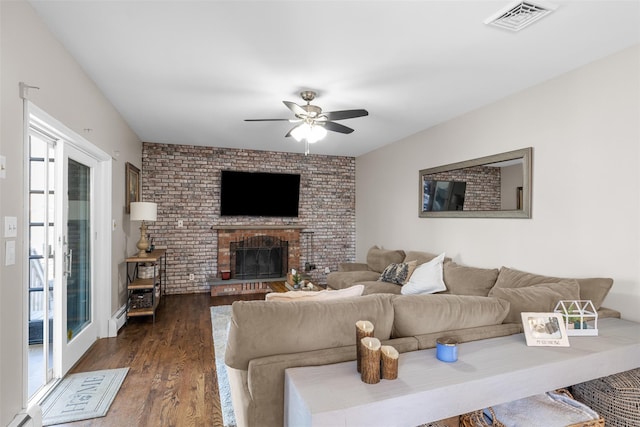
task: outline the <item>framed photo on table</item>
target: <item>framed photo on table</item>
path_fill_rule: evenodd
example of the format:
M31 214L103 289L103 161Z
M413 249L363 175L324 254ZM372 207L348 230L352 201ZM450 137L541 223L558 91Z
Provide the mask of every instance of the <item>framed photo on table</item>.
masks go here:
M127 162L126 164L125 177L125 203L126 213L130 213L130 202L139 202L140 200L141 187L140 178L140 169L131 164Z
M569 347L568 335L567 335L564 322L560 313L546 312L522 312L521 315L527 346L548 346Z

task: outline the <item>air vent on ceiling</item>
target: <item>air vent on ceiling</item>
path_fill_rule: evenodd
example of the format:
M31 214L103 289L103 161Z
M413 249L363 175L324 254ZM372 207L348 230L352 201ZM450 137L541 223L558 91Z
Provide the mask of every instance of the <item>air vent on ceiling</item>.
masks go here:
M557 8L557 6L546 2L540 1L535 2L518 0L514 3L509 4L509 5L484 21L485 24L492 25L514 31L519 31L529 25L550 13Z

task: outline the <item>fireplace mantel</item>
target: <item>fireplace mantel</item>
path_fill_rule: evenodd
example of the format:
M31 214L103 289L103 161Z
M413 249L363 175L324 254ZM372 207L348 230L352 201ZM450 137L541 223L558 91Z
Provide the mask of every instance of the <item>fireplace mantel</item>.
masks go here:
M305 225L294 224L290 225L261 225L258 224L254 225L218 225L220 226L213 225L210 230L274 230L280 230L297 229L302 230L308 227Z

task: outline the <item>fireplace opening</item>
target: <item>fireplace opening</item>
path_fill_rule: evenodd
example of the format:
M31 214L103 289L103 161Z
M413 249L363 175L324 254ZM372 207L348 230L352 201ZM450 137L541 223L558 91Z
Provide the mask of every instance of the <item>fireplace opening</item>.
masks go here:
M284 277L288 269L288 242L272 236L256 236L247 238L241 241L230 243L230 252L231 278L236 279L263 279Z

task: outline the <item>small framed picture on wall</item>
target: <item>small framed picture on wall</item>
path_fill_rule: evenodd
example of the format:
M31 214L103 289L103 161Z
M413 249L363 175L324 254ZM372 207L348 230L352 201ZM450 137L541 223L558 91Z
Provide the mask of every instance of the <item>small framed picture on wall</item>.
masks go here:
M127 162L126 164L125 189L125 203L126 213L130 213L130 203L140 201L141 184L140 181L140 169L131 164Z

